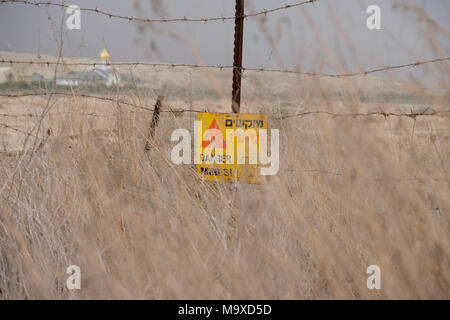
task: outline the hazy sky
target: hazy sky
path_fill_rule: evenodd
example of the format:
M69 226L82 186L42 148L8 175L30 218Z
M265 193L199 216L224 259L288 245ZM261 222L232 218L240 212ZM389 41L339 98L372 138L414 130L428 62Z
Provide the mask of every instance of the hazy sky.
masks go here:
M315 3L268 14L263 24L261 18L250 18L245 21L244 54L244 65L250 67L293 68L299 65L305 70L312 71L329 70L340 71L333 67L338 62L353 71L374 67L450 55L449 33L446 37L429 27L423 18L420 22L416 13L394 8L395 3L411 3L427 13L447 33L450 29L450 0L409 1L387 0L319 0ZM67 16L61 8L15 4L0 4L0 50L11 50L15 52L35 52L57 55L55 37L59 34L63 14L63 55L95 58L102 49L104 41L114 60L145 60L175 63L198 63L195 51L205 64L232 65L234 21L201 23L162 23L144 24L143 32L139 33L137 23L107 17L87 12L81 12L81 30L69 30L64 26ZM97 8L116 14L149 18L168 17L211 17L234 15L235 0L144 0L140 1L124 0L68 0L62 2L69 5L75 4L85 8ZM247 13L300 2L296 0L245 0ZM380 5L382 30L368 30L366 26L366 8L371 4ZM425 35L434 35L443 49L432 48L431 43L423 39ZM164 10L155 10L154 5L158 2L163 4ZM177 34L184 38L185 42L174 39L170 34Z

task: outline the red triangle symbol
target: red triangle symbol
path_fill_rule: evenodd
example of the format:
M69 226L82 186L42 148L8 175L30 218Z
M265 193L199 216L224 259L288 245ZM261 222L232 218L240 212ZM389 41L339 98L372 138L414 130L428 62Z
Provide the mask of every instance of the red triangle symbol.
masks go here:
M214 143L215 147L224 149L226 148L226 144L222 136L222 141L214 141L216 140L211 141L207 141L203 140L202 142L202 146L203 148L207 148L210 144ZM215 129L220 130L220 129L217 124L215 117L208 129ZM217 137L213 136L215 140L215 138Z
M210 129L219 129L219 128L217 124L216 119L214 118L209 128Z

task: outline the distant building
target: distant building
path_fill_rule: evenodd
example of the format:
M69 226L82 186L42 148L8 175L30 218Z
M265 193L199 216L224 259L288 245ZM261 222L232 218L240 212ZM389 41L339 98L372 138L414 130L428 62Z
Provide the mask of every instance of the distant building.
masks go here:
M76 72L72 71L60 77L56 77L56 85L61 86L79 86L88 85L103 84L107 86L118 85L122 83L122 79L121 74L112 70L106 70L98 68L95 68L91 70L86 72Z
M139 79L127 74L123 74L112 69L110 65L111 58L108 52L105 48L99 55L100 64L98 68L95 68L89 71L85 71L77 72L73 71L56 78L56 86L75 86L98 85L98 84L107 86L118 85L122 85L126 83L139 82L141 81Z

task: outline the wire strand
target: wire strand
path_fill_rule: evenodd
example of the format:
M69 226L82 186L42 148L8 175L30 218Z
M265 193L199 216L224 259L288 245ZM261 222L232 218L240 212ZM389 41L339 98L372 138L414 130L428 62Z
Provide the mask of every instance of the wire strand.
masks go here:
M360 117L381 116L385 118L392 117L405 117L415 119L418 117L422 117L437 116L437 115L450 113L450 110L431 110L427 107L424 111L418 112L401 113L380 111L375 111L364 113L360 112L352 113L336 113L324 110L319 110L305 111L300 113L275 117L269 117L274 120L283 120L291 118L296 118L314 115L326 115L334 117L349 117L353 118ZM77 93L76 94L63 92L33 92L35 93L11 94L0 94L0 97L11 98L19 98L37 96L47 96L51 95L60 96L65 96L73 98L78 98L78 97L94 99L121 104L148 111L154 111L154 108L139 105L122 100L109 97L105 97L87 94ZM188 109L174 110L171 109L167 110L160 110L160 112L173 113L186 113L190 112L195 113L208 112L205 110L198 110ZM21 115L11 115L13 117L17 117L21 116L28 117L33 117L33 115L27 114L23 114ZM0 116L7 117L10 115L5 114L0 114Z
M440 62L449 61L450 57L445 57L441 58L435 58L430 60L418 61L405 64L379 67L377 68L364 71L349 73L338 74L306 72L291 70L252 68L243 67L242 70L245 71L270 72L281 73L288 73L301 75L322 77L341 78L360 76L364 76L370 74L389 71L390 70L413 67L417 67L422 65ZM118 62L108 64L111 66L134 66L171 67L204 68L227 69L233 69L233 66L211 65L179 64L155 63L139 62L133 61L135 62ZM0 63L7 64L19 64L42 65L47 65L47 66L59 64L65 66L94 66L92 67L103 65L98 62L71 62L67 63L63 62L47 61L1 59L0 59Z
M110 18L123 19L121 20L134 21L148 23L159 23L182 22L201 22L205 23L213 21L221 21L234 20L237 18L246 18L259 16L293 8L308 4L311 4L320 0L309 0L307 1L285 5L278 7L264 10L253 13L245 14L241 16L229 16L198 18L186 18L188 17L172 18L149 19L115 14L101 10L97 8L80 8L80 11L89 12L106 16ZM36 2L25 0L0 0L0 3L18 3L37 6L52 6L64 8L69 8L69 5L50 2Z

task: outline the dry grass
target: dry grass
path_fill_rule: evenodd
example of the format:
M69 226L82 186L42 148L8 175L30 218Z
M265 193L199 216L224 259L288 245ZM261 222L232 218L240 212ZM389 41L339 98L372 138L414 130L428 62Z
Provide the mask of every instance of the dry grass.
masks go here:
M270 126L281 130L281 164L279 173L264 185L226 185L202 182L191 167L173 165L170 160L171 145L169 139L172 130L179 127L191 128L194 115L185 113L181 118L164 113L150 153L143 152L151 113L122 105L79 98L51 98L51 113L70 110L71 114L46 117L37 139L1 128L3 144L16 137L10 148L30 150L40 142L47 129L51 127L52 135L37 152L14 157L1 154L0 182L0 297L5 299L22 298L189 298L200 299L225 298L449 298L450 286L450 232L449 119L444 117L402 118L365 117L361 118L334 118L323 115L271 121ZM80 265L82 274L82 290L70 291L65 288L66 268L72 264ZM382 273L382 290L369 291L366 286L366 267L372 264L380 265ZM328 110L342 111L342 102L323 99L306 103L310 110L327 106ZM29 112L40 113L48 98L35 98L14 103L26 105ZM398 106L361 104L357 99L346 104L354 110L402 108ZM10 125L30 130L38 119L8 119ZM264 111L271 102L255 101L245 106L252 112ZM294 112L295 106L286 110L275 107L269 112L274 114ZM93 111L111 115L106 118L83 115ZM0 102L6 111L13 99L4 99ZM149 99L140 103L147 105L153 102Z

